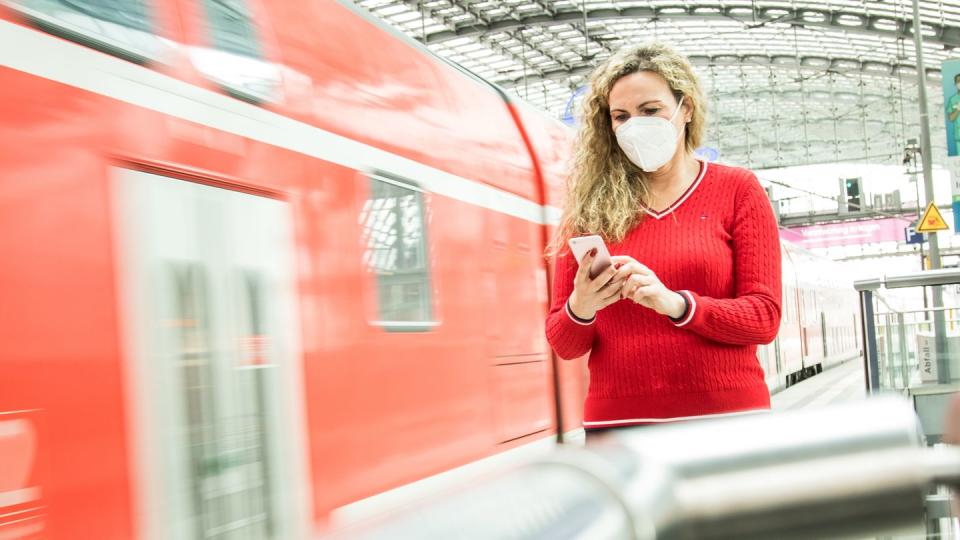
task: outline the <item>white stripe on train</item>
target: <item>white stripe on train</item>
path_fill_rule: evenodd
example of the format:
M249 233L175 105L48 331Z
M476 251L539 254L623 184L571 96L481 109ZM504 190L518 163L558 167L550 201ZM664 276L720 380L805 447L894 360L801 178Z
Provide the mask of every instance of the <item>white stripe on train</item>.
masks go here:
M440 195L539 224L559 224L560 209L540 205L522 197L435 168L258 107L190 84L83 46L5 21L0 21L0 65L131 104L140 107L358 170L380 170L415 180L427 190Z

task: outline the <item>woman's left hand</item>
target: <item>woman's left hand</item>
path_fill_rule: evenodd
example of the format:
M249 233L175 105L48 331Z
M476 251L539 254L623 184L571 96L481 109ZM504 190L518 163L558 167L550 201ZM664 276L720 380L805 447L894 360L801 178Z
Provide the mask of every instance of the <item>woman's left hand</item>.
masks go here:
M612 256L612 262L619 272L614 279L625 279L621 293L623 298L627 298L645 307L652 309L658 313L674 318L679 318L685 310L686 303L681 295L665 287L653 271L629 256Z

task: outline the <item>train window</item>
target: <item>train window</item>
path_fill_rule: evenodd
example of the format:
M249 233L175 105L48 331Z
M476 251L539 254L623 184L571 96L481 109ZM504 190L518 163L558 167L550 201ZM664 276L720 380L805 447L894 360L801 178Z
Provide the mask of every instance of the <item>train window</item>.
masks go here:
M210 26L214 47L219 50L251 57L261 57L260 48L256 36L255 27L247 5L244 0L205 0L204 5Z
M194 65L233 97L258 104L267 101L275 102L279 100L280 81L279 66L263 59L262 46L257 34L257 25L246 0L204 0L203 4L207 18L211 47L189 47L189 53Z
M155 34L151 13L151 4L145 0L12 0L8 4L31 23L45 31L122 58L141 63L160 59L163 53L171 49L170 44Z
M266 346L263 324L263 290L259 276L249 272L245 277L241 298L244 305L243 334L240 362L234 366L232 378L224 369L224 359L213 350L211 294L207 275L198 264L184 264L173 267L174 313L173 326L176 330L176 360L183 386L185 426L181 448L188 452L190 507L195 511L196 538L213 538L221 530L241 531L251 538L268 538L275 527L270 498L270 476L267 465L267 438L268 370L275 366L264 361ZM230 484L230 489L210 487ZM234 399L222 399L231 394Z
M207 517L216 507L216 501L207 497L206 480L215 473L215 467L210 466L217 461L217 437L214 426L216 416L215 403L209 391L215 382L215 372L209 316L210 312L205 273L197 265L185 265L173 269L173 288L175 292L174 315L172 323L176 333L176 363L183 385L185 428L182 432L186 439L181 446L189 451L188 467L190 508Z
M243 472L245 482L236 485L234 497L246 511L238 517L244 518L246 531L251 538L271 538L275 527L270 490L271 473L267 461L270 445L268 438L269 428L270 380L277 368L271 357L270 329L266 325L269 314L266 309L268 303L264 276L257 272L247 271L241 276L241 347L239 364L234 369L238 406L232 427L239 448L234 448L235 455L234 466Z
M427 238L425 228L427 222L423 192L415 186L380 176L371 177L370 194L362 209L360 220L365 248L363 258L365 266L376 276L378 292L379 320L373 323L393 331L423 331L436 324L432 322L431 289Z

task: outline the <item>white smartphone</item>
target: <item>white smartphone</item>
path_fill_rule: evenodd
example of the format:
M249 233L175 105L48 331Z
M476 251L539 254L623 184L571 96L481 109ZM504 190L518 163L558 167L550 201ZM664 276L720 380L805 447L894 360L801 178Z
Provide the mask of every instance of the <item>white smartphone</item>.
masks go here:
M574 256L579 264L587 253L595 247L597 250L597 254L594 260L589 273L590 279L594 278L609 267L612 263L609 252L602 238L598 235L591 235L579 237L571 238L568 243Z

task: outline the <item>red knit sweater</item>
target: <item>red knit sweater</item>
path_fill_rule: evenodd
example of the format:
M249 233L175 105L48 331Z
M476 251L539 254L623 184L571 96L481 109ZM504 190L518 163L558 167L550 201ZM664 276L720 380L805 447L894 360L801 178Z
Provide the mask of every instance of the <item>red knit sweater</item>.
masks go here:
M560 358L573 359L589 353L590 384L584 410L584 425L587 429L650 423L689 417L770 408L769 393L756 354L756 345L773 341L779 328L781 296L781 262L779 236L773 212L763 188L749 170L703 162L698 178L676 202L660 213L649 210L620 243L607 245L612 255L629 255L653 270L666 287L684 294L691 306L686 317L677 323L630 300L621 300L599 312L591 324L577 323L565 309L578 265L570 252L559 258L556 265L551 311L546 322L546 337Z

